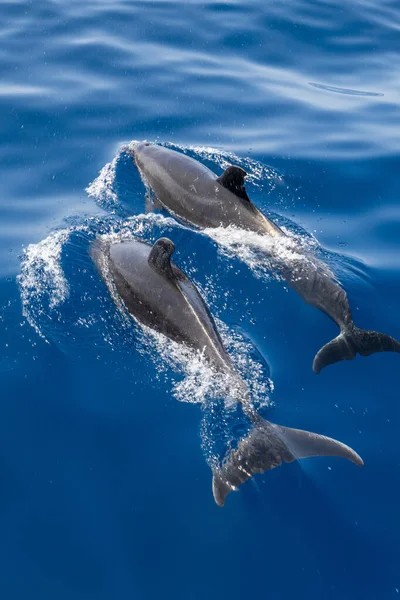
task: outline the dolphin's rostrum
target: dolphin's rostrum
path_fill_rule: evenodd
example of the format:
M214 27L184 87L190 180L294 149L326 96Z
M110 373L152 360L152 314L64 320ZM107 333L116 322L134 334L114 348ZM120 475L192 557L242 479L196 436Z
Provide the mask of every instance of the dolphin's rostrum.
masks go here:
M161 238L152 246L137 239L113 243L99 239L92 244L90 254L105 281L110 277L128 312L139 321L175 341L202 352L212 370L230 376L239 392L237 397L252 425L249 435L239 441L237 449L230 453L219 468L215 469L213 475L213 492L216 503L220 506L224 505L227 494L256 473L261 473L280 465L282 461L291 462L298 458L317 456L337 456L346 458L359 465L363 464L362 460L352 449L338 441L310 432L278 426L263 419L255 410L250 399L248 386L235 370L232 362L224 346L212 316L197 289L187 276L170 260L175 247L170 239Z
M144 142L135 144L133 152L137 167L152 189L161 205L176 216L199 228L213 228L233 225L246 230L275 237L287 236L278 226L260 212L250 200L244 187L245 171L238 166L231 166L219 177L204 165L187 155L159 145ZM277 269L293 289L308 303L326 313L340 327L340 334L320 349L314 358L313 369L317 374L327 365L343 360L353 359L357 353L364 356L383 351L400 352L400 343L391 336L381 333L357 328L354 324L346 292L312 261L305 257L304 261L298 262L294 265L289 262L277 265Z

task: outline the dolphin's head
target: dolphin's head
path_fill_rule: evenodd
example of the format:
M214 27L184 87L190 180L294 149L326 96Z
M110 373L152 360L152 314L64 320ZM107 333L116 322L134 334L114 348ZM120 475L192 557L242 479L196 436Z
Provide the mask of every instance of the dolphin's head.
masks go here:
M147 148L150 146L155 145L148 142L144 141L142 142L135 142L130 144L129 146L129 150L132 155L132 156L136 157L136 155L141 153L142 152Z
M144 141L135 143L130 146L130 151L133 157L138 168L145 174L148 170L153 168L154 164L157 163L160 153L163 153L164 148L154 143Z

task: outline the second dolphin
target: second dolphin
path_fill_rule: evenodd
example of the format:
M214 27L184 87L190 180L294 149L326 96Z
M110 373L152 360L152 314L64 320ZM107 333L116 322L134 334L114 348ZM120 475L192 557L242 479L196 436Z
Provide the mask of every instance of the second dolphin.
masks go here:
M313 456L336 456L345 458L360 466L364 463L355 451L341 442L318 434L276 425L263 419L255 410L251 402L248 386L235 371L233 364L223 344L212 316L197 289L187 276L170 260L175 247L168 238L161 238L152 247L137 239L115 243L98 240L92 245L90 253L103 278L108 284L111 280L130 314L140 322L173 340L203 353L210 367L217 373L228 375L238 390L238 401L242 403L243 411L253 425L248 436L240 440L237 448L228 455L221 466L213 471L213 492L216 503L220 506L224 505L227 494L254 475L276 467L282 463Z

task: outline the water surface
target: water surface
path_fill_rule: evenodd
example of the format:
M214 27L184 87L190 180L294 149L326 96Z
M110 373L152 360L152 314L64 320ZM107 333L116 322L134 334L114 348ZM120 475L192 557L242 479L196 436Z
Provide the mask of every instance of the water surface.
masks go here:
M145 214L145 188L124 147L133 140L156 140L188 153L219 173L231 161L249 171L248 193L254 202L326 262L348 291L356 324L400 337L398 310L400 293L399 124L399 5L393 1L358 0L342 4L326 1L122 1L60 2L1 1L0 68L2 199L0 206L0 308L2 396L0 421L1 517L1 589L4 599L172 598L186 600L253 597L387 600L398 596L400 590L398 497L400 488L398 428L397 355L383 354L332 365L316 377L310 369L315 352L336 334L336 326L269 273L244 237L199 234L163 214ZM217 402L211 413L201 409L202 399L213 394L212 382L179 351L130 322L120 313L87 254L89 243L98 235L137 235L150 242L166 234L176 243L176 262L192 277L211 308L238 369L250 384L264 416L274 422L331 435L353 446L366 461L363 470L339 459L315 459L269 471L230 496L222 510L213 502L209 461L239 419L234 408Z

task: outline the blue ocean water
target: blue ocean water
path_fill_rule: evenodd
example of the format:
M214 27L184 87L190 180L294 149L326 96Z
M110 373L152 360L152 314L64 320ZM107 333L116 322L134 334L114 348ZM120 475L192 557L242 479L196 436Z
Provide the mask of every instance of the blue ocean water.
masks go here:
M186 600L251 597L386 600L400 595L399 515L400 467L397 355L386 353L330 366L316 377L311 368L315 352L338 332L335 325L270 274L245 237L227 239L221 231L210 237L178 224L165 214L146 212L145 188L125 148L133 140L151 139L192 155L219 173L227 162L242 165L249 173L248 193L254 202L325 261L347 289L357 325L400 337L398 310L400 294L399 63L400 7L394 0L357 0L340 4L328 0L250 1L50 1L34 2L2 1L0 68L2 194L0 205L0 366L2 382L0 426L0 591L5 600L32 598L49 599L170 598ZM321 458L283 466L256 478L228 497L223 510L215 505L211 490L210 460L234 409L217 402L211 411L201 405L214 389L192 362L164 340L143 331L119 311L87 254L89 244L99 233L117 238L135 234L150 242L166 234L177 244L176 261L199 287L219 325L237 368L251 385L264 416L274 422L330 435L353 446L366 461L363 470L341 459Z

